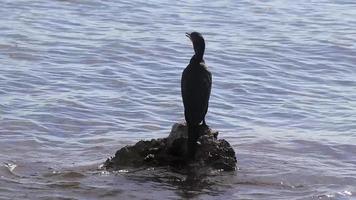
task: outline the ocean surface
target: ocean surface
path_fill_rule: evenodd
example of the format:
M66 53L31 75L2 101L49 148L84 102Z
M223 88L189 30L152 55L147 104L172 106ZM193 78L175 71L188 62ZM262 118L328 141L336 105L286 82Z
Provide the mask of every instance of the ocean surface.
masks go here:
M356 3L352 0L303 0L295 1L273 0L196 1L133 0L1 0L0 12L0 199L66 199L225 199L356 200ZM215 171L195 182L186 182L184 175L171 172L164 168L156 168L110 172L101 169L100 165L118 149L141 140L168 136L173 123L184 121L180 89L181 74L193 54L192 46L184 32L200 31L206 39L205 60L213 75L213 88L206 121L212 128L220 131L219 136L230 142L236 152L239 168L234 172Z

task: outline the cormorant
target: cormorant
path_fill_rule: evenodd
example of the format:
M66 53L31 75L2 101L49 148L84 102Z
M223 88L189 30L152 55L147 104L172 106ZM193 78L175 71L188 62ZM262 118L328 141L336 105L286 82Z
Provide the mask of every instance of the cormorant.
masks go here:
M184 108L185 119L188 127L188 141L187 145L188 149L188 158L194 158L196 147L196 143L199 136L199 126L201 122L206 126L205 120L205 116L207 112L208 108L210 94L211 90L212 80L212 76L210 72L207 68L203 59L205 48L205 43L204 39L200 33L196 32L186 33L186 36L190 39L193 44L194 51L195 53L192 57L188 66L184 70L182 75L181 84L181 92L183 100Z

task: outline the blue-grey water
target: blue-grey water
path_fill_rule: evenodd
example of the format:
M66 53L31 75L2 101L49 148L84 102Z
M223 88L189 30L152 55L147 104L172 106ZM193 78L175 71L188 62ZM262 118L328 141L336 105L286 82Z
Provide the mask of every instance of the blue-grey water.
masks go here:
M135 0L131 1L97 0L1 0L0 8L0 199L236 199L308 199L337 200L356 199L356 3L351 0L303 0L295 1L273 0L197 1ZM220 131L220 137L229 141L235 149L238 160L238 170L234 172L215 172L193 183L184 182L186 176L163 169L143 169L136 171L107 172L99 169L100 164L118 149L141 139L149 139L167 136L173 124L184 120L180 91L180 76L193 53L190 40L184 36L186 31L200 31L207 41L205 59L213 75L213 86L207 122L211 127Z

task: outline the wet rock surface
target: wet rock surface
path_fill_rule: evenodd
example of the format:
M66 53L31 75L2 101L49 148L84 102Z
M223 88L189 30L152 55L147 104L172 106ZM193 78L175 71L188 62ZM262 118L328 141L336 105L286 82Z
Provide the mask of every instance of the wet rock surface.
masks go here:
M114 157L107 159L103 166L108 170L118 170L130 167L153 167L168 166L179 169L183 169L187 167L193 165L198 168L200 167L209 168L227 171L232 171L236 169L236 162L237 162L234 151L230 144L225 139L218 139L218 132L213 130L206 126L201 125L199 130L200 136L198 140L198 145L195 157L192 162L187 162L186 157L187 145L187 126L181 123L177 123L173 125L171 132L167 138L154 139L147 141L140 141L132 146L126 146L117 151Z

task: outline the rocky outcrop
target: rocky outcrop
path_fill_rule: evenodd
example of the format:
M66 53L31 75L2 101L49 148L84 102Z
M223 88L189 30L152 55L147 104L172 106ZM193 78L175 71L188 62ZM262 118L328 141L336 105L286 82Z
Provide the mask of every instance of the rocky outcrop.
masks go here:
M194 159L190 162L186 161L187 127L185 124L177 123L173 125L171 132L167 138L154 139L147 141L140 141L132 146L126 146L117 151L114 157L110 158L104 163L104 167L109 170L118 170L130 167L149 167L168 166L180 169L185 168L193 163L195 167L207 167L220 170L231 171L236 169L236 162L237 162L234 151L230 144L225 139L218 139L218 132L211 130L208 126L201 125L199 131L200 136L198 140L198 145Z

